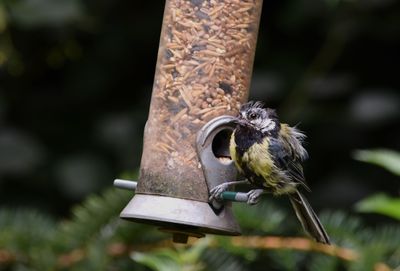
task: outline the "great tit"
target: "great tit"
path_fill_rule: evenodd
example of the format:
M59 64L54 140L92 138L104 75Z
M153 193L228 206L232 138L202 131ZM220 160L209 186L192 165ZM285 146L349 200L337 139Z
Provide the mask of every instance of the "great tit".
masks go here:
M318 242L326 244L330 244L330 240L324 228L311 206L303 195L299 190L300 186L309 192L310 190L306 183L301 162L308 158L308 154L302 144L306 135L296 128L280 122L277 114L275 110L263 107L262 102L250 102L241 106L239 115L236 119L236 127L231 135L230 144L230 154L240 174L244 176L249 183L258 188L248 192L248 204L257 204L261 195L266 192L270 192L274 195L288 195L295 212L305 231L307 232ZM210 199L219 199L222 193L231 185L240 182L227 182L212 189Z

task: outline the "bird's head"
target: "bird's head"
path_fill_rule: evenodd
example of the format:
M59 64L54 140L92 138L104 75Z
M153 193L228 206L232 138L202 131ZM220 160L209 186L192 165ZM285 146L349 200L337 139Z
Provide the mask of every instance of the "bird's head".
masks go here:
M270 134L278 132L280 128L280 124L277 113L274 109L264 108L264 104L260 102L255 102L251 101L241 106L239 114L237 118L237 124L241 126L246 127L252 128L263 133L267 133Z

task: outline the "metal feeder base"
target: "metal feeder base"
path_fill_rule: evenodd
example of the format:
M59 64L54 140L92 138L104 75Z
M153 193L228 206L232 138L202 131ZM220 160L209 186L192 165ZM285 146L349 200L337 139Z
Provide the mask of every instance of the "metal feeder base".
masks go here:
M141 194L136 194L120 214L121 218L137 222L159 226L166 231L172 232L176 241L186 243L187 239L185 236L191 236L200 237L206 234L233 235L240 235L240 228L235 220L230 206L226 206L218 215L214 212L208 203L190 200L155 195Z

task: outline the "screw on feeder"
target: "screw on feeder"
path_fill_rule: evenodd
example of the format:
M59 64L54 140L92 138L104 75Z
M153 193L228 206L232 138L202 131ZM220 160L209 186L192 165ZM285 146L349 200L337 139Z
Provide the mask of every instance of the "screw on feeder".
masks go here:
M115 179L114 182L114 186L118 188L129 190L136 190L137 184L137 182L135 181L125 180L119 179Z

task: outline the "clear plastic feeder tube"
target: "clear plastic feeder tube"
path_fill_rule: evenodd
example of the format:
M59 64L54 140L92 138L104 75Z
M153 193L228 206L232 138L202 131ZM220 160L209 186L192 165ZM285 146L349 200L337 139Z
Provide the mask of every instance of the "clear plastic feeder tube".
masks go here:
M196 136L199 129L212 118L221 115L236 115L241 104L247 100L249 89L262 4L262 0L167 0L164 15L150 110L145 130L144 143L137 193L161 195L208 202L208 189L196 151Z

